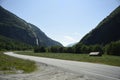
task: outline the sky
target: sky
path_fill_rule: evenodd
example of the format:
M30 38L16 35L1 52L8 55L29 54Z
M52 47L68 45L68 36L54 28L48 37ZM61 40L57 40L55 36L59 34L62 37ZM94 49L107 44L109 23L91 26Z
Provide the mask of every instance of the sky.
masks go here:
M15 14L19 17L27 21L28 22L33 24L40 28L45 34L54 40L55 40L61 43L65 46L69 44L79 42L83 36L96 27L99 23L101 21L106 17L116 8L120 5L120 0L0 0L0 4L1 6Z

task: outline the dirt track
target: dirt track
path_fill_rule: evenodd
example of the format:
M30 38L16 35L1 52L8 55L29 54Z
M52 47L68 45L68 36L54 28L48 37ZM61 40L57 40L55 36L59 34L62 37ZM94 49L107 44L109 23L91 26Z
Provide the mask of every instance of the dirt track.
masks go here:
M120 80L120 67L106 65L90 63L84 62L72 61L68 60L64 60L48 58L39 57L24 55L16 54L12 52L8 52L4 53L4 54L20 58L25 59L33 60L34 61L40 64L40 65L37 66L41 69L33 73L29 74L25 74L9 75L4 75L0 76L0 77L5 78L10 78L8 79L7 80L11 79L9 80ZM44 63L44 65L42 64L40 63ZM0 80L4 80L2 79L0 79Z
M57 67L52 66L40 63L37 63L38 68L39 69L34 72L29 74L19 74L5 75L0 75L0 80L90 80L92 79L88 79L86 76L82 75L80 75L64 70L63 70Z

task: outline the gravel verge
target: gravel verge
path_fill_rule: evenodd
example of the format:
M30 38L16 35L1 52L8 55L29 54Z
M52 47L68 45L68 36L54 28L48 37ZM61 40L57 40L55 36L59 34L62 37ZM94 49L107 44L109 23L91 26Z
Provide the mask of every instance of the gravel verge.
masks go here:
M93 79L88 79L88 77L86 76L74 73L71 72L60 68L54 66L48 65L41 63L37 63L38 69L34 72L27 74L20 73L14 74L0 74L0 80L91 80Z

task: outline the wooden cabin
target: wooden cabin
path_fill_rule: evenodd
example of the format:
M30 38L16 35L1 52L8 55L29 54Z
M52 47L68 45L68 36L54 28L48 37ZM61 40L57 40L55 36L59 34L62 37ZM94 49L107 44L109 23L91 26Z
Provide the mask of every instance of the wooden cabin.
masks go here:
M101 56L103 55L99 52L91 52L90 51L89 56Z

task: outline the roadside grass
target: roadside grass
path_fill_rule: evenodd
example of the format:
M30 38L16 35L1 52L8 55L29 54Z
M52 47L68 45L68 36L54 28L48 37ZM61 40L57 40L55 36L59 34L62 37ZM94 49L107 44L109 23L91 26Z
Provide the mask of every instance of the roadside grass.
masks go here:
M25 60L13 57L5 55L5 54L2 53L4 52L0 52L0 71L6 74L12 73L16 73L18 70L21 71L23 72L21 73L29 73L35 71L37 67L36 66L35 62L29 60Z
M120 66L120 56L105 55L99 56L90 56L87 54L76 54L72 53L74 54L68 53L35 53L32 51L20 51L22 52L17 52L15 53L26 55L38 56L43 57L53 58L60 59L68 60L79 61L86 62L97 63L111 65L116 66Z

